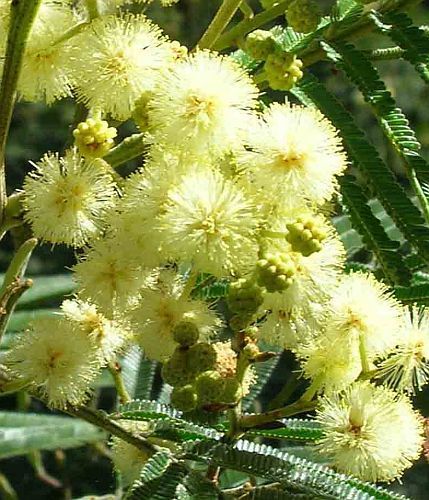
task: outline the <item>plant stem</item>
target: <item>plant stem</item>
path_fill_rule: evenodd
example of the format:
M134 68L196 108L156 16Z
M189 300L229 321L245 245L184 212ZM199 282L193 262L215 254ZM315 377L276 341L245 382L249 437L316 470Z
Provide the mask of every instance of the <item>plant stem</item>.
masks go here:
M278 393L270 402L268 406L270 410L274 409L286 403L292 395L298 385L298 377L296 373L292 373L287 381L283 387Z
M2 284L0 288L0 302L2 299L2 297L6 290L12 283L18 279L22 278L27 266L30 257L32 252L36 246L39 241L35 238L30 238L22 244L19 248L17 252L14 256L7 270Z
M121 367L118 362L110 362L108 365L108 369L110 372L114 381L120 404L124 404L132 400L125 386L121 371Z
M241 429L247 429L255 427L298 414L314 410L316 406L316 401L305 401L299 400L294 403L285 407L279 409L273 410L258 414L246 415L242 416L239 423Z
M22 66L23 58L27 42L33 22L36 16L41 0L16 0L10 3L10 23L4 60L3 74L0 87L0 200L0 225L3 219L3 212L7 202L5 167L5 149L13 111L16 94L16 90Z
M149 441L141 437L135 436L131 434L115 422L111 420L101 412L85 407L73 408L71 407L63 410L70 415L80 418L101 428L111 434L116 436L142 450L150 455L154 454L157 450L156 446L152 445Z
M284 14L292 0L284 0L277 5L258 14L251 18L247 18L240 22L234 27L219 37L213 48L216 50L220 51L234 45L236 41L252 31L268 23L274 19Z
M362 369L362 373L365 374L371 371L368 359L367 351L366 346L365 339L364 335L360 334L359 339L359 350Z
M235 13L239 8L242 0L223 0L222 4L205 32L198 43L198 47L201 49L208 49L212 48L224 30L231 20Z
M115 169L119 166L143 154L148 148L147 136L143 133L137 133L139 134L134 134L126 138L120 143L109 151L103 158L107 162Z
M68 40L81 32L85 27L89 26L90 22L86 21L81 21L76 24L67 30L57 39L52 44L52 46L54 46L62 43Z
M25 291L29 289L33 285L33 281L29 279L25 280L18 279L10 285L0 301L0 342L6 330L11 316L19 299Z
M419 181L416 173L414 169L408 167L407 169L411 185L418 199L426 221L429 225L429 201L423 192L422 187Z
M96 0L85 0L86 7L88 14L89 19L91 20L96 18L100 16L98 5L98 1Z

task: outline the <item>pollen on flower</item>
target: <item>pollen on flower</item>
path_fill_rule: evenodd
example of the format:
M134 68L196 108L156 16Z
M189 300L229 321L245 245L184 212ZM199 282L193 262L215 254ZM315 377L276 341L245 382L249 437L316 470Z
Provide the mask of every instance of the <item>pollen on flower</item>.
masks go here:
M79 287L79 296L83 299L91 301L99 307L102 312L108 315L112 314L116 309L125 310L130 307L135 300L139 289L143 285L148 273L140 265L137 259L127 253L127 242L114 239L104 239L95 241L93 245L74 267L74 278Z
M70 59L70 48L67 42L58 42L62 35L77 22L69 1L62 2L45 0L41 4L30 34L23 59L23 64L18 85L18 91L21 98L30 101L44 100L48 105L60 98L72 95L72 88L74 84L74 79L68 63Z
M271 191L279 190L282 195L297 200L301 199L320 204L330 199L337 189L336 177L342 174L346 167L347 163L341 140L335 128L318 110L307 107L274 103L266 110L258 124L249 135L248 144L250 151L243 153L239 159L242 166L260 186Z
M200 334L200 340L207 340L215 334L222 324L214 311L210 309L205 302L198 300L192 300L183 295L184 283L180 277L174 272L169 270L160 270L153 282L141 290L139 300L132 312L131 317L134 322L137 333L137 340L147 356L151 359L163 361L170 357L177 346L174 337L174 327L182 321L192 322L197 328Z
M74 39L73 48L77 55L73 66L79 97L85 104L111 114L115 118L121 120L129 118L140 95L153 87L158 70L170 61L170 51L168 42L162 35L160 29L143 16L127 14L122 16L108 16L97 19L83 32Z
M64 243L71 246L78 247L82 246L99 233L103 226L103 220L108 210L114 206L116 195L114 183L102 160L86 161L81 158L75 150L68 150L63 158L55 154L48 153L34 166L35 170L28 174L24 183L25 194L23 203L26 210L25 217L32 227L35 236L51 243Z
M156 129L156 139L166 147L182 150L185 143L187 152L203 154L208 151L218 155L242 144L244 130L252 111L256 105L257 89L247 74L227 56L221 56L205 51L199 51L183 60L178 61L170 70L162 73L152 99L149 104L149 120Z
M173 258L189 260L193 262L195 269L219 276L246 268L256 258L257 246L255 239L255 231L259 220L254 207L243 191L231 181L223 178L222 174L212 170L204 169L184 176L180 183L169 192L165 212L160 219L161 241L165 251Z
M78 405L84 402L88 395L91 384L98 373L100 362L97 351L88 335L80 329L78 325L59 317L43 318L35 320L29 329L16 338L6 356L5 362L15 376L29 382L47 398L50 406L57 408L64 408L68 405Z
M420 310L415 305L411 311L408 310L404 311L404 323L401 329L401 334L397 344L393 350L387 353L379 365L377 377L382 379L384 384L400 392L404 391L413 394L429 382L429 313Z
M391 481L398 477L412 465L412 461L418 458L423 444L423 418L413 409L409 399L381 386L377 387L367 382L356 382L340 393L336 392L321 398L316 418L323 428L324 436L320 441L318 446L321 453L331 460L333 465L341 472L369 481Z
M384 284L378 281L370 274L356 272L344 276L338 284L330 302L331 315L326 324L327 335L334 341L346 338L353 343L363 343L368 357L372 360L377 356L382 356L396 345L400 335L402 316L402 310L398 302L393 298L392 294Z
M73 300L67 300L63 301L61 308L63 315L67 318L78 323L82 330L91 338L103 361L110 362L118 352L121 352L130 336L130 332L123 322L109 319L99 312L94 304L77 299Z

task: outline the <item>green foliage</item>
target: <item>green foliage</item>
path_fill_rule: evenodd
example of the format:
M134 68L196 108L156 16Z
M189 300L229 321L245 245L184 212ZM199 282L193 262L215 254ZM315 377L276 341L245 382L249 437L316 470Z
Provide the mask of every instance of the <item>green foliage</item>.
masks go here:
M178 486L182 481L186 473L184 465L174 459L170 452L166 451L160 451L151 457L143 468L140 477L134 484L131 490L125 497L126 500L172 500L176 498L176 490Z
M391 12L382 16L374 12L370 14L374 22L381 32L387 35L400 47L405 51L402 57L410 62L415 68L425 83L429 83L429 70L428 66L429 60L429 39L424 30L417 26L413 25L412 21L405 13Z
M28 413L28 414L1 411L0 416L0 458L24 455L35 450L54 450L60 448L66 449L81 446L87 443L102 441L106 438L106 434L97 427L80 420L68 417Z
M123 378L127 389L133 399L150 399L152 394L155 375L158 363L147 359L138 347L134 346L128 350L121 363Z
M334 472L328 468L308 461L265 445L258 444L240 439L235 445L219 444L208 446L207 443L198 444L193 448L193 453L210 460L220 466L237 470L269 480L280 482L286 489L293 488L296 492L322 499L345 498L353 498L357 500L386 500L403 499L404 497L370 484L362 482Z
M34 308L53 299L59 299L72 293L75 289L75 285L72 279L71 273L63 274L44 276L38 276L33 278L33 286L21 298L17 305L17 309L26 308Z
M304 102L314 103L332 122L341 132L346 148L353 163L362 173L370 185L371 191L379 200L396 225L411 244L415 246L423 257L427 258L429 254L429 230L420 211L412 202L402 186L397 181L394 175L380 157L378 152L366 138L364 134L357 126L352 117L332 94L313 77L309 76L301 82L299 88L294 89L294 94Z

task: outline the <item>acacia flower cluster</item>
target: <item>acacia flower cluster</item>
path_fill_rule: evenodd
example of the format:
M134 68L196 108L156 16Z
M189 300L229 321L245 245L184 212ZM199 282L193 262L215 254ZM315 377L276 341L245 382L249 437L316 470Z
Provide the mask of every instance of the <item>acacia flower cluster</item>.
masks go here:
M52 245L64 244L77 249L77 262L72 271L77 285L76 298L64 302L60 313L51 319L35 320L29 329L17 338L4 358L12 373L45 396L54 409L81 404L89 397L91 386L99 371L132 345L139 345L149 359L163 362L163 378L173 386L172 404L182 410L222 411L236 404L249 390L255 378L251 367L266 344L293 351L301 365L302 376L309 380L309 395L320 397L317 419L326 433L318 448L338 470L369 480L390 481L400 476L419 454L423 441L423 426L407 395L421 389L429 378L429 315L414 308L411 312L399 303L385 285L366 272L345 273L345 248L330 221L331 209L348 162L338 131L318 109L287 102L262 105L261 94L250 74L231 56L198 49L189 53L144 15L116 10L126 2L104 1L100 17L85 23L71 36L64 36L84 15L79 2L45 0L31 32L18 91L21 99L50 102L73 94L88 107L90 117L75 128L75 144L63 154L48 152L28 173L23 188L24 217L36 237ZM134 120L147 145L141 168L123 179L103 157L113 148L116 132L109 123ZM230 286L222 307L197 295L200 284L217 280ZM117 468L124 469L122 445L114 443ZM136 454L125 475L136 477L134 462L145 459ZM243 338L241 347L230 341L232 332ZM1 15L2 27L8 24L7 16Z

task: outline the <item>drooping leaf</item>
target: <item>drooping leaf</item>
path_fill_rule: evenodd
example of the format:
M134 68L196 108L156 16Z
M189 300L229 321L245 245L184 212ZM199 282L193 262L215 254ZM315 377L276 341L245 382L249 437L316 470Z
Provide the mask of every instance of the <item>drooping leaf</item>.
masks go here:
M418 284L408 287L400 287L402 286L395 287L395 295L397 299L406 304L411 304L415 303L421 305L429 305L429 283L423 284Z

